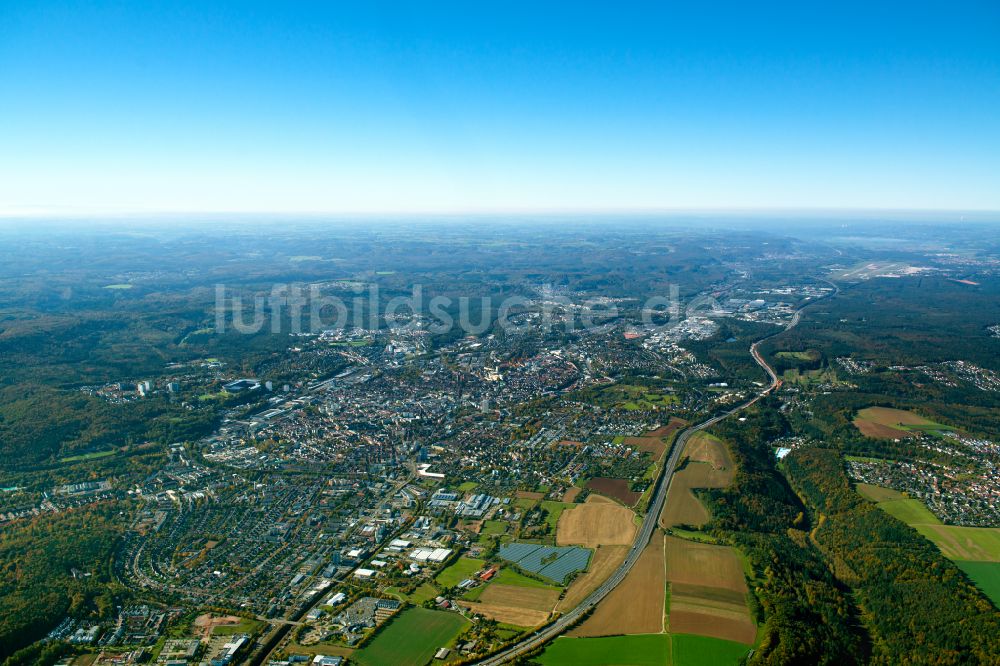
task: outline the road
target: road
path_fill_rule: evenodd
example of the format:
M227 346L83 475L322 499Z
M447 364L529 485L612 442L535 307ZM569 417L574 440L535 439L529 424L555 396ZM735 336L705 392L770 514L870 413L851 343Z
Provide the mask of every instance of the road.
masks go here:
M642 526L625 560L605 582L574 608L553 622L517 643L476 663L480 666L497 666L538 649L570 628L621 583L637 561L658 525L659 516L668 496L681 454L689 438L696 433L751 406L782 385L774 370L763 358L759 351L759 344L792 328L799 323L803 309L837 293L839 289L831 283L834 288L833 292L803 305L796 310L791 321L786 327L755 342L748 348L752 357L769 376L769 385L748 401L726 412L715 416L685 430L677 437L666 462L657 481L658 485L643 520Z

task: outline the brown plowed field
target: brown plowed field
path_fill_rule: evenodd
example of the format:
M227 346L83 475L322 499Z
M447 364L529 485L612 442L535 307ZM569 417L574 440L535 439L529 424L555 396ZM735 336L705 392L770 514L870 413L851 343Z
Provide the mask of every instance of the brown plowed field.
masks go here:
M549 613L542 611L525 609L517 607L462 601L458 604L474 612L503 623L524 627L534 627L543 623L548 619Z
M699 527L707 523L711 517L709 512L695 495L692 489L701 488L722 488L731 484L735 471L731 456L725 444L719 440L706 434L698 433L688 441L684 453L688 460L684 467L675 473L667 500L659 519L659 525L664 528L682 525L689 525Z
M594 552L587 572L577 577L569 587L563 599L559 601L556 610L560 612L566 612L576 606L610 576L613 572L624 560L629 549L629 546L601 546Z
M931 421L913 412L883 407L869 407L859 411L852 423L865 435L869 437L894 439L912 437L918 434L894 426L901 425L921 426L934 425Z
M699 543L670 536L666 536L666 547L667 578L672 584L707 586L731 590L743 594L747 591L742 564L737 554L732 548L720 545Z
M637 528L634 522L634 512L609 499L596 495L590 495L585 503L577 505L570 509L564 510L560 515L557 527L557 545L580 545L592 548L603 545L632 545Z
M575 486L566 490L562 498L562 501L568 503L572 503L580 493L583 490L580 488Z
M716 615L698 613L683 611L670 611L670 631L674 633L685 633L719 638L753 645L757 630L749 619L732 619L720 617Z
M479 598L480 602L487 605L506 606L528 610L543 611L547 613L554 607L559 598L560 590L555 588L522 587L523 586L495 583L488 585Z
M602 477L596 477L591 479L587 482L586 487L592 490L617 500L630 507L635 505L641 496L641 493L636 492L629 490L629 482L625 479Z
M697 433L688 440L684 454L694 461L709 463L715 470L733 472L734 468L733 462L727 446L719 440L705 433Z
M655 534L628 575L597 607L593 614L578 627L570 631L568 635L586 637L626 634L638 634L661 633L664 629L665 580L664 545L660 533Z
M676 633L691 633L753 644L756 633L746 602L747 588L741 562L736 552L730 547L695 542L668 536L665 541L666 577L671 586L669 614L669 630Z

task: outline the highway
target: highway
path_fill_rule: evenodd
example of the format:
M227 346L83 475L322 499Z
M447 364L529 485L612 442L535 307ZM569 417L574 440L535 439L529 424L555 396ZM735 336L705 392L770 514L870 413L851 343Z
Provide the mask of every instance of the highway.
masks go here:
M790 323L784 328L753 343L748 350L753 358L769 377L769 385L751 399L730 410L688 428L677 437L657 481L658 485L643 520L642 526L625 560L605 582L574 608L521 641L475 663L481 666L493 666L505 663L538 649L570 628L621 583L635 564L658 525L659 516L668 496L678 462L688 440L694 434L751 406L782 385L773 368L763 359L758 346L763 342L792 328L798 324L804 308L838 293L839 289L830 283L834 288L834 292L803 305L796 310Z

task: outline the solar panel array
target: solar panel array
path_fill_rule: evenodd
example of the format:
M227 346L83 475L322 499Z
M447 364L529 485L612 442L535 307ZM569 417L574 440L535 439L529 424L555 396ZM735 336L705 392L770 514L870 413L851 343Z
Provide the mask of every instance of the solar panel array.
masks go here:
M510 543L501 546L499 550L499 556L504 559L515 563L521 568L559 583L563 584L567 577L576 572L585 570L589 562L591 550L575 546L567 547L558 547L524 543Z

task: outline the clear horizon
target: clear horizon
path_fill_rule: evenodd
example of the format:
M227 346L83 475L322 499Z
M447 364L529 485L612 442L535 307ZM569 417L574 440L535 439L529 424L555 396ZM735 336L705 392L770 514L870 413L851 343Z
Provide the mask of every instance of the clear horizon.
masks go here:
M896 211L992 213L1000 209L1000 6L986 2L865 5L851 2L824 9L784 3L765 9L727 2L708 12L657 3L613 9L582 4L574 14L525 4L502 6L358 4L277 6L267 3L14 2L0 5L0 91L0 217L219 214L349 215L660 214L665 212Z

